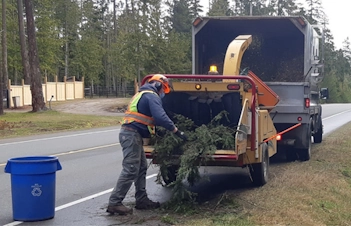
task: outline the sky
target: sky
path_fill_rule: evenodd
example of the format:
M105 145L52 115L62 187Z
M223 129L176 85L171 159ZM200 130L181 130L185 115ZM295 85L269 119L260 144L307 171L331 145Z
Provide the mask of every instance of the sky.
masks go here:
M338 48L342 48L342 43L347 37L351 40L351 25L350 27L348 23L351 21L351 0L322 0L322 4L325 12L328 17L329 21L329 25L328 27L331 31L332 34L334 38L334 43L337 49Z
M351 26L348 25L349 22L351 22L351 0L320 0L323 6L325 12L329 20L328 28L330 29L332 34L334 38L334 44L337 49L342 48L342 43L348 36L351 41ZM204 11L208 11L209 0L199 0L204 7ZM305 0L297 0L297 2L304 3L307 1Z

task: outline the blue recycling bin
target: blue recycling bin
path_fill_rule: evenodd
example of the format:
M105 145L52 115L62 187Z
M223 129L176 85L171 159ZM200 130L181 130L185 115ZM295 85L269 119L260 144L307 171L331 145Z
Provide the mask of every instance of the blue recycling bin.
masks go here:
M5 168L5 172L11 174L11 188L12 196L13 218L14 220L23 221L36 221L50 219L54 217L55 211L55 201L56 179L56 171L61 170L62 168L57 157L49 156L33 156L29 157L22 157L9 159Z

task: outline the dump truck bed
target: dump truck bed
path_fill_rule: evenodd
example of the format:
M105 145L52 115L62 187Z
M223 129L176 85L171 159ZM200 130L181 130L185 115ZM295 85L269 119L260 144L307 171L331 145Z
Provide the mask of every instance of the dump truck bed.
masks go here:
M223 67L224 57L228 46L237 36L244 35L252 35L252 42L243 55L240 68L241 74L246 74L249 70L254 72L259 78L279 96L279 103L271 111L271 115L273 119L274 123L282 123L289 124L297 123L297 117L302 116L302 123L309 123L310 113L319 114L319 108L313 107L319 105L319 88L311 74L317 69L315 64L319 58L319 48L318 35L311 25L302 17L297 16L289 17L255 16L243 17L207 17L197 18L193 24L193 74L206 74L210 65L217 65L219 74L223 73ZM311 105L310 109L306 108L304 102L306 98L310 99ZM273 106L265 106L270 109Z
M275 81L286 82L296 82L309 81L309 74L311 70L311 60L318 56L318 48L314 48L311 40L314 29L301 17L209 17L197 18L202 21L193 27L193 74L207 74L209 65L213 64L218 65L220 75L222 69L224 56L229 43L239 35L252 35L253 40L251 44L244 54L241 65L242 69L248 68L252 71L265 82Z

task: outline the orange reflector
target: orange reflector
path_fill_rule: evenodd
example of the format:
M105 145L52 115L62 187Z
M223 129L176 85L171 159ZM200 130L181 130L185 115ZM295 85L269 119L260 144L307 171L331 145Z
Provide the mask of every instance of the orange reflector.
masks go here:
M239 90L240 88L240 84L228 84L227 87L228 90Z
M309 98L305 98L305 107L308 108L310 107L310 99Z
M202 18L199 17L197 18L193 21L193 26L196 27L202 22Z
M279 133L276 137L276 140L279 141L282 139L281 135Z
M299 18L298 17L298 22L303 26L307 25L306 24L303 19Z
M200 84L196 84L195 87L196 90L200 90L201 89L201 85Z

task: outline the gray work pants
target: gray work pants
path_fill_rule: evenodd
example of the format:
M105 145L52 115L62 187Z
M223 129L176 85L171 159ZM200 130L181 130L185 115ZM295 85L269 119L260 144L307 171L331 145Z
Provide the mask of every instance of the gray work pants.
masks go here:
M146 179L147 163L142 143L142 139L139 133L121 128L119 136L119 140L122 147L123 155L123 162L122 164L123 168L119 177L117 183L112 192L109 199L109 206L121 205L123 200L124 199L132 184L134 181L135 187L135 197L136 201L140 201L147 197L145 186L146 186Z

